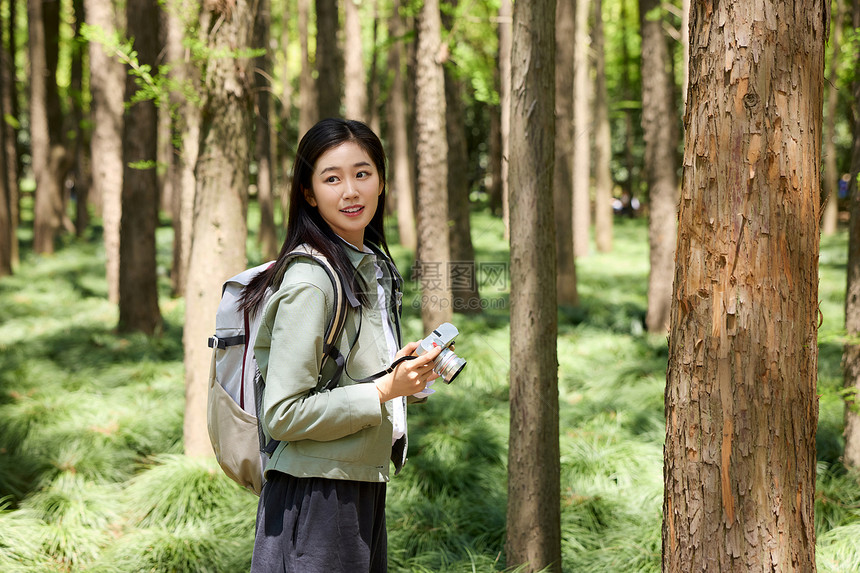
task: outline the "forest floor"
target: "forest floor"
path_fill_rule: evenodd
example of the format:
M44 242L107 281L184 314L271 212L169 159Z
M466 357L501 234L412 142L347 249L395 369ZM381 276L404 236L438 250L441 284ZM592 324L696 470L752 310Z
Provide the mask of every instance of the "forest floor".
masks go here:
M103 246L99 234L67 240L54 256L34 256L25 250L18 274L0 280L0 567L3 572L70 571L119 572L246 572L250 561L257 498L232 483L212 461L182 456L183 381L182 350L183 301L169 296L171 230L166 225L158 231L161 306L165 327L160 337L116 334L117 309L107 301ZM643 328L648 260L645 220L616 219L614 251L578 260L579 308L560 308L558 345L561 437L563 569L570 572L660 572L662 492L663 394L667 356L666 338L646 334ZM486 308L479 316L456 315L457 352L469 365L450 387L440 383L427 404L410 409L410 462L389 484L388 513L390 571L459 572L504 571L509 340L508 295L508 256L500 221L480 211L472 216L477 275ZM817 552L819 572L860 571L860 481L841 467L843 410L840 360L844 329L846 233L822 239L820 295L823 323L819 332L820 410L816 504ZM404 336L408 340L422 338L417 286L410 276L411 254L395 245L392 250L406 281ZM258 257L251 237L249 266Z

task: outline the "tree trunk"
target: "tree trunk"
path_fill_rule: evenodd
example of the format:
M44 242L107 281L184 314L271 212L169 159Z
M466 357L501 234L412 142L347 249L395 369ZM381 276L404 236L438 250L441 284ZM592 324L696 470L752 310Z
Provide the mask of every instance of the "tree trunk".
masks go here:
M344 6L344 103L346 118L355 119L368 123L369 119L367 112L367 85L363 55L361 22L358 5L355 0L343 0Z
M853 109L854 123L853 146L850 170L851 174L848 193L850 204L849 249L847 268L846 316L845 323L847 338L843 353L843 368L846 393L845 426L844 434L845 438L844 465L855 468L860 467L860 343L856 342L860 339L860 196L857 179L860 174L860 75L855 75L853 82ZM854 30L860 28L860 2L854 1L852 18Z
M507 241L510 237L510 226L509 203L510 188L509 181L511 116L512 103L511 82L512 64L513 10L512 0L500 0L498 27L498 39L499 61L501 125L502 167L501 173L502 191L502 216L504 223L504 237Z
M613 184L610 166L612 156L608 98L605 67L605 47L603 31L602 0L594 0L593 40L595 59L595 82L594 115L595 131L594 154L595 184L595 218L594 231L596 248L598 252L606 253L612 251L613 235Z
M452 223L449 227L450 264L449 277L452 294L453 310L464 314L477 314L481 312L481 303L477 281L477 270L471 235L470 216L471 212L470 203L469 156L465 130L466 120L463 108L463 85L447 67L444 70L444 85L446 101L446 126L448 150L447 182L448 202L448 218Z
M81 29L85 19L83 0L73 0L73 7L75 19L74 26L74 41L72 51L70 91L71 95L73 130L75 134L71 156L74 163L74 171L73 176L76 213L74 222L76 236L82 237L89 226L90 221L89 210L89 197L91 165L87 156L85 143L88 138L88 130L83 127L84 112L83 107L83 66L85 43L81 33Z
M156 169L158 124L157 109L153 101L148 99L130 105L126 110L123 135L123 161L122 214L120 233L119 320L119 331L139 331L151 335L159 330L162 322L158 304L155 233L158 222L159 192ZM156 0L126 0L126 12L129 37L133 38L139 64L155 70L160 47L159 40L159 8ZM126 77L125 100L131 102L137 91L136 77L130 73Z
M494 216L501 216L502 212L502 149L501 126L501 110L499 105L492 105L489 110L490 116L490 133L488 170L489 182L487 186L488 200L490 211ZM498 73L496 70L496 85L498 90Z
M819 178L826 9L821 0L795 6L770 0L754 5L743 2L697 3L692 12L691 74L686 129L683 187L667 373L664 472L663 571L815 572L814 492L816 475L818 275L819 233Z
M837 90L839 61L843 12L843 4L842 0L835 0L836 13L831 25L831 37L830 44L831 52L829 72L827 80L827 112L825 116L824 159L824 191L822 203L824 207L822 223L822 235L831 236L836 233L838 221L838 183L840 175L837 165L836 134L836 122L838 98Z
M12 231L17 227L12 220L11 206L12 200L8 178L2 177L0 181L0 277L11 275L13 271L12 256L12 246L17 240ZM6 173L8 159L6 149L7 129L0 129L0 173ZM5 94L7 90L6 83L9 77L4 73L0 73L0 95ZM0 96L0 118L5 117L6 113L6 98Z
M170 95L171 105L175 108L173 132L179 137L179 146L171 163L169 176L174 190L172 210L174 214L172 222L174 234L173 253L171 272L171 289L175 296L184 296L187 277L193 220L194 199L196 188L196 177L194 173L199 145L200 129L200 109L197 103L188 99L181 89L173 89ZM176 86L198 86L199 73L195 64L190 61L190 54L183 46L183 40L188 30L197 29L199 18L199 4L193 0L173 0L167 9L166 42L167 59L171 66L170 77Z
M668 72L669 66L669 54L662 26L660 0L639 0L642 43L642 124L645 142L645 168L647 176L649 199L649 227L650 267L647 292L648 304L646 323L649 332L665 334L668 330L673 277L676 224L677 185L676 168L677 130L675 124L676 112L673 102L671 77Z
M625 135L624 140L624 165L626 169L627 176L624 184L626 192L622 193L622 200L630 217L634 216L635 212L630 206L631 200L639 193L640 189L633 150L637 137L635 130L636 123L634 116L635 111L630 106L626 106L624 116ZM621 72L622 96L625 101L633 101L636 96L634 95L633 82L630 76L630 69L633 64L627 39L631 34L627 9L628 0L621 0L620 13L620 34L622 38Z
M259 239L262 255L267 260L276 259L279 249L274 217L273 168L271 138L271 112L272 86L270 80L272 73L271 52L269 48L269 28L271 27L270 0L258 0L259 7L255 21L255 48L266 50L264 54L255 59L256 112L255 139L255 151L257 166L257 198L260 209Z
M90 143L90 153L94 160L92 164L92 191L101 207L101 214L103 227L108 298L113 303L119 303L119 283L121 199L123 168L122 147L124 104L125 68L111 55L107 54L101 43L90 41L89 46L89 83L92 100L90 104L93 130ZM88 23L101 29L108 38L121 26L111 0L84 0Z
M210 59L206 67L205 89L201 141L196 171L197 177L193 230L186 295L185 327L183 335L185 354L186 405L184 425L185 454L195 456L210 455L212 450L206 429L206 399L210 352L205 342L214 330L214 321L223 281L247 266L245 251L248 173L245 168L249 163L253 129L253 62L246 58L219 57ZM238 0L235 4L206 5L201 13L201 29L205 34L209 53L243 51L251 46L257 2Z
M393 179L392 191L397 203L397 215L400 244L414 252L417 246L414 205L413 166L410 152L408 128L408 114L406 98L406 83L404 79L404 41L405 28L400 11L400 0L394 0L389 30L392 41L389 51L389 66L392 77L389 98L389 124L390 150Z
M379 16L379 0L372 0L372 46L366 91L366 101L365 99L367 121L372 130L377 134L381 133L380 107L378 103L380 99L380 85L381 81L379 76L380 68L379 63L380 53L379 28L381 24L381 20Z
M590 171L591 159L590 155L591 135L591 93L592 89L590 77L588 20L590 0L576 0L575 25L573 125L573 246L575 258L589 255L589 240L591 221L590 180Z
M17 236L19 217L19 177L17 143L17 130L13 122L2 122L3 138L4 169L7 194L8 224L0 226L8 234L10 270L14 270L19 262L19 248ZM15 2L11 2L9 6L10 22L7 32L7 38L8 44L4 43L0 49L0 60L2 79L2 89L0 95L3 113L8 114L17 119L19 115L17 102L18 94L15 78L14 52L15 44L15 27L14 23L17 12Z
M309 31L311 0L297 0L297 17L301 59L301 67L299 81L299 139L317 122L320 115L317 103L317 85L313 76L314 66L310 58L309 43Z
M681 24L682 70L682 85L681 89L683 106L684 113L686 109L689 81L690 33L689 29L691 0L681 0L681 9L682 13Z
M450 256L448 232L448 200L446 187L439 182L448 182L446 127L446 107L444 77L441 61L441 18L438 0L425 0L417 21L416 108L422 111L416 115L416 152L418 171L418 206L417 215L418 246L415 264L420 278L422 296L421 305L424 329L427 333L452 317L452 297L448 279Z
M570 40L575 33L576 0L558 0L556 7L555 31L556 35L555 86L555 124L553 194L556 236L557 266L556 288L558 305L578 306L578 296L574 255L573 220L573 157L574 149L573 134L573 105L574 85L573 78L575 45Z
M342 56L338 44L337 34L339 29L338 4L337 0L315 0L317 23L316 45L317 87L317 97L320 119L341 116Z
M56 84L56 58L59 17L59 3L40 0L28 0L28 15L30 74L30 107L32 167L36 182L33 247L35 252L45 254L54 253L54 243L63 225L63 189L61 173L66 163L66 151L61 142L62 118Z
M555 2L550 0L515 3L512 56L512 83L510 188L511 258L511 333L511 344L507 530L506 551L508 567L524 565L524 571L561 571L559 419L558 415L556 269L553 199L555 61Z

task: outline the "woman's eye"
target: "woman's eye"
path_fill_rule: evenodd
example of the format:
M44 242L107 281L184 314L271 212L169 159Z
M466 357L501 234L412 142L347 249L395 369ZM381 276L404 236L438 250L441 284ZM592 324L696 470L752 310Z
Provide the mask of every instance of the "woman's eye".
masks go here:
M370 173L366 171L362 171L358 173L357 173L356 177L359 178L365 178L370 176Z
M338 178L335 176L331 176L326 179L327 184L328 183L334 183L338 181Z

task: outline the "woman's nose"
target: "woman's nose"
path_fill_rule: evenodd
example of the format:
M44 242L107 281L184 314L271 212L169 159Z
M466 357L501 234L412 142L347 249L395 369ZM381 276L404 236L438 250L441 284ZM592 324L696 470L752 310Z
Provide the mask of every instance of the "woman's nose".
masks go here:
M343 196L349 198L358 196L357 185L354 181L347 180L344 189Z

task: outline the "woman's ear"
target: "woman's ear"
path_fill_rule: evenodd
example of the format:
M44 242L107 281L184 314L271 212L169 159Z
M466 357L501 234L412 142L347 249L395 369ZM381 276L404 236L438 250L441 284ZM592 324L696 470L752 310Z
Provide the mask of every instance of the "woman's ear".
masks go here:
M313 194L309 189L303 188L303 193L305 198L309 204L313 207L317 207L317 203Z

